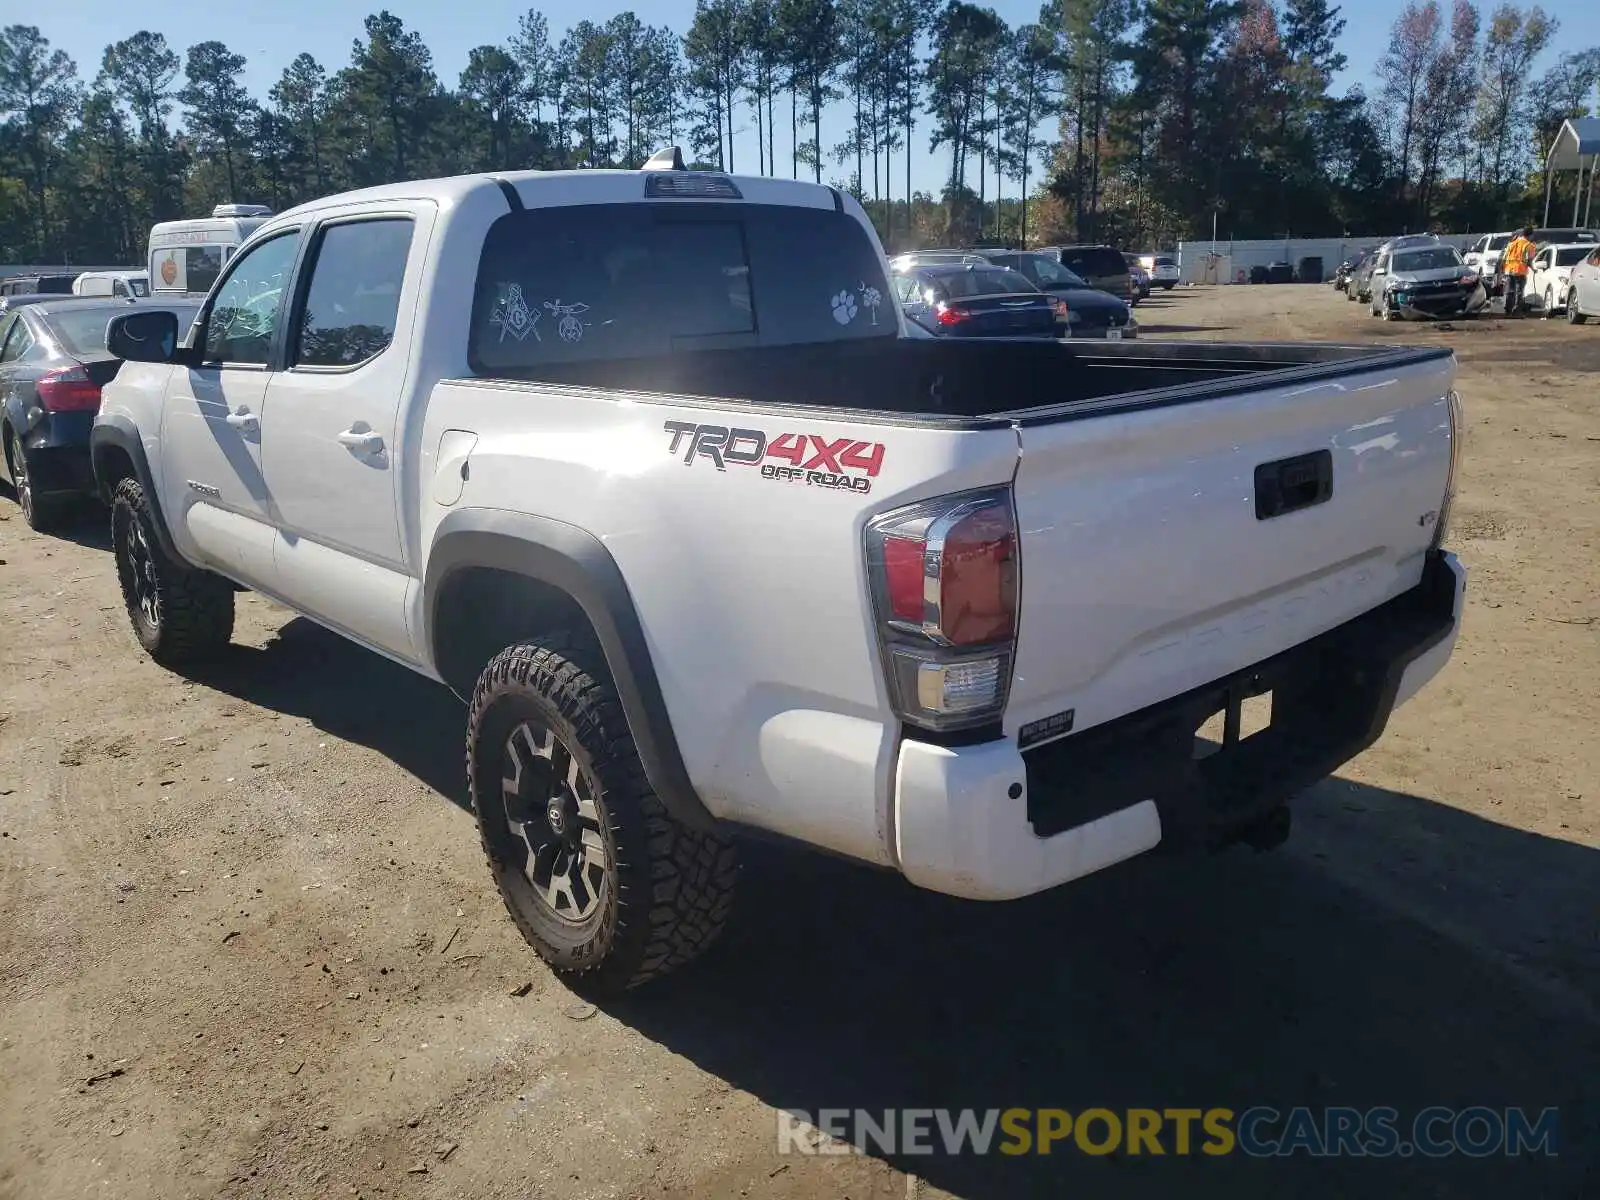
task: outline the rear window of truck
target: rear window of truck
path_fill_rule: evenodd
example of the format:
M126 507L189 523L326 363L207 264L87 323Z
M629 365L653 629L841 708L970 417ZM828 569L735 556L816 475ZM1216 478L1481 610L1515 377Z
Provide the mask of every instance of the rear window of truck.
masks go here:
M660 355L691 350L811 343L898 335L897 320L876 249L855 220L840 212L786 206L672 202L542 208L503 215L489 230L480 262L469 335L468 360L477 375L514 374L554 363Z

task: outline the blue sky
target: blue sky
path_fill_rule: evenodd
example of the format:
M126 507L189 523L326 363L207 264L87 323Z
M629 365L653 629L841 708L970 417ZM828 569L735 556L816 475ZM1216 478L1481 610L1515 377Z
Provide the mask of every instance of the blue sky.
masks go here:
M274 0L264 3L218 3L214 0L167 0L145 9L144 25L126 0L67 0L59 9L46 5L12 17L38 23L47 37L74 57L84 78L96 75L104 46L147 26L161 33L181 52L192 43L215 38L247 57L246 84L260 100L297 53L308 51L330 70L345 66L365 15L385 6L422 34L433 52L437 73L453 87L471 46L506 42L528 5L517 0L480 0L463 4L394 0ZM1342 7L1348 25L1341 47L1352 63L1343 84L1365 83L1400 6L1397 0L1349 0ZM1535 69L1545 68L1558 51L1600 45L1600 0L1559 0L1545 6L1562 22L1556 46ZM555 0L542 6L555 40L571 23L584 18L602 20L630 5L624 0L599 5L571 0ZM642 21L685 31L693 15L693 0L639 0L631 6ZM913 182L919 189L936 190L948 160L926 154L926 131L917 130ZM1013 25L1037 18L1038 0L989 0L1002 17ZM736 146L736 168L754 170L756 160L752 118L742 112L747 129ZM841 138L843 122L837 115L823 126L823 142L830 146ZM787 106L777 129L779 163L787 158ZM903 180L903 167L897 155L894 177ZM1485 11L1493 7L1492 0L1481 0Z

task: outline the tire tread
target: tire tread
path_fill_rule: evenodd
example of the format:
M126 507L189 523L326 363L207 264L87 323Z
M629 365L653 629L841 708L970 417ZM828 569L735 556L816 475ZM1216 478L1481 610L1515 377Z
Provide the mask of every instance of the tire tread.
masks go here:
M560 975L613 991L635 987L685 965L709 948L723 931L731 909L739 868L736 850L727 839L689 828L672 817L649 783L619 701L592 642L574 633L560 633L507 647L484 667L472 697L468 720L466 756L469 791L476 806L480 797L475 748L491 701L510 692L533 692L553 706L570 725L602 781L602 809L612 831L618 859L612 881L617 893L615 928L603 926L597 937L611 939L591 963L576 966L553 960L534 928L500 886L501 899L526 940ZM498 883L499 868L481 819L478 827L483 850ZM629 861L630 852L644 856L642 864Z
M137 637L154 660L168 666L210 657L231 640L235 618L234 590L229 582L211 572L193 569L167 556L155 534L155 518L142 485L135 477L121 479L112 493L112 540L124 602ZM138 605L116 534L118 519L137 521L158 567L162 625L153 637L145 637Z

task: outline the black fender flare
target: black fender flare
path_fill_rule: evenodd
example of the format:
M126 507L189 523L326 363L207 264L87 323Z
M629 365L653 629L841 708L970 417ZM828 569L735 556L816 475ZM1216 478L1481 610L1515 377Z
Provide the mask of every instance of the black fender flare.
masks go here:
M162 551L175 562L182 563L186 561L178 552L172 540L161 506L159 493L154 484L139 432L131 419L123 414L111 414L98 417L90 432L90 454L97 491L104 502L110 503L113 488L104 464L108 450L116 449L124 452L132 463L135 475L144 491L153 520L154 530Z
M434 666L438 667L440 630L436 611L449 577L462 570L476 568L504 570L562 590L577 603L594 629L649 782L673 817L687 826L710 833L720 825L696 793L679 750L639 617L621 570L605 546L588 532L563 521L499 509L467 508L450 512L435 531L427 561L423 598L427 642Z

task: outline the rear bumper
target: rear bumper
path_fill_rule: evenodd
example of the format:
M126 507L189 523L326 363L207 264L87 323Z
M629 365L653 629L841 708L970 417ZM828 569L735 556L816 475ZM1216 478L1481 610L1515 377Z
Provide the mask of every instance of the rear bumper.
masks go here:
M1417 588L1280 656L1151 708L1022 753L1010 739L952 748L907 739L900 747L894 800L896 852L902 874L919 886L970 899L1003 900L1042 891L1154 848L1161 843L1218 845L1360 753L1380 736L1391 711L1412 696L1445 665L1455 645L1464 596L1465 570L1451 553L1433 553ZM1272 725L1202 761L1194 756L1194 730L1220 706L1269 689L1274 692Z
M1138 322L1131 320L1124 326L1091 326L1058 324L1056 328L1056 336L1060 338L1079 340L1091 339L1104 340L1120 340L1137 339L1139 330Z
M95 489L90 457L89 433L94 417L93 412L67 412L63 413L43 413L21 436L35 493L39 495L92 493Z

